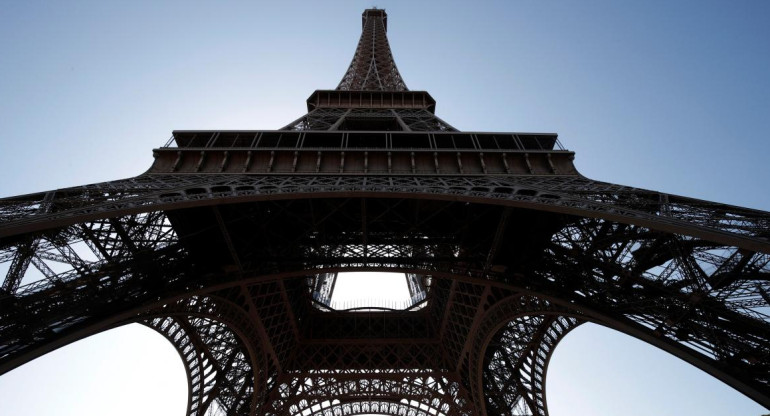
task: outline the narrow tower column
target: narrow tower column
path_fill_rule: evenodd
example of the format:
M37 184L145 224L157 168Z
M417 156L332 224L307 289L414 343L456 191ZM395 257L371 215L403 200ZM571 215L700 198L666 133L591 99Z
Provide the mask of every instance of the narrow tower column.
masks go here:
M437 132L458 131L435 115L436 101L425 91L409 91L404 82L396 66L387 38L387 15L383 9L366 9L362 15L362 33L351 63L336 90L317 90L307 100L308 113L287 125L281 130L328 130L381 131L426 131Z
M366 9L362 15L362 33L357 48L350 66L346 72L336 90L365 90L388 91L404 91L408 90L395 64L386 34L387 30L387 15L384 10L376 9Z

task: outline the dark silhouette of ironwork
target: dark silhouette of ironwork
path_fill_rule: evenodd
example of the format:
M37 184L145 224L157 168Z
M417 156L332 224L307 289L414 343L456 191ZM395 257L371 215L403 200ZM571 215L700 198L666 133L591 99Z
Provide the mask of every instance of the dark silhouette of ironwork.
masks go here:
M549 357L564 335L583 322L594 322L634 336L695 365L770 408L770 213L591 180L579 174L554 134L459 132L435 115L435 100L425 91L409 91L395 65L386 37L387 19L383 9L363 12L363 32L352 62L336 90L316 90L307 101L308 113L279 131L175 131L169 144L154 151L155 160L148 172L134 178L0 199L0 261L8 266L0 296L0 372L7 371L60 346L126 323L140 322L160 332L177 348L187 370L190 414L329 415L375 413L398 415L459 415L548 414L544 386ZM387 271L405 273L412 300L398 309L335 310L330 302L337 274L348 271Z

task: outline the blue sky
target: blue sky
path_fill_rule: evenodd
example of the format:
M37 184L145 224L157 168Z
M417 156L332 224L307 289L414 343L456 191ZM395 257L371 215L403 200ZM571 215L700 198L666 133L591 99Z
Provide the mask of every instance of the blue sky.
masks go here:
M305 112L304 101L313 90L334 88L347 68L360 34L360 11L375 4L389 13L389 38L399 69L410 90L428 90L438 102L437 115L461 130L557 132L564 146L577 152L575 165L590 178L770 211L768 154L770 150L770 1L564 1L412 2L408 1L250 2L168 2L130 1L14 2L0 1L0 197L135 176L148 168L152 160L150 149L164 145L173 129L278 129ZM641 414L757 415L768 412L685 364L641 343L596 327L575 330L556 351L549 373L548 391L551 414ZM120 356L127 350L156 342L141 328L127 328L68 347L77 358L51 359L24 376L25 367L0 378L0 394L5 414L48 414L45 387L53 377L39 373L48 370L66 376L52 391L60 392L82 380L98 380L112 392L128 391L88 372L103 369L118 374L109 364L138 368ZM83 403L96 395L90 387L77 388L63 397ZM173 351L141 373L155 381L160 364L174 364ZM53 405L58 414L102 414L62 403ZM66 368L65 363L97 361L96 370ZM146 414L164 414L159 403L150 406ZM609 392L614 400L590 394L590 390ZM14 397L27 403L27 410L9 403ZM114 399L128 406L134 395ZM98 352L118 354L96 359ZM172 381L150 389L159 392Z

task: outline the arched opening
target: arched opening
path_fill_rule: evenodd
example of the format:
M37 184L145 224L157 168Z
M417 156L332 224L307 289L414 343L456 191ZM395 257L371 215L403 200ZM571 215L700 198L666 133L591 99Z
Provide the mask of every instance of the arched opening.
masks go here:
M644 415L688 415L711 416L734 414L759 416L768 413L766 409L725 384L673 355L619 332L597 325L588 323L582 325L568 333L555 349L549 365L546 382L549 416L565 416L574 414L639 416Z
M314 276L310 285L313 299L320 308L341 311L400 310L419 308L421 303L426 300L431 278L427 276L408 273L368 272L348 272L346 273L328 273Z
M153 330L138 324L131 324L95 335L53 351L5 374L0 379L0 400L5 416L40 416L49 415L70 416L113 415L117 416L154 415L161 416L185 414L188 400L188 389L185 371L178 353L164 337Z

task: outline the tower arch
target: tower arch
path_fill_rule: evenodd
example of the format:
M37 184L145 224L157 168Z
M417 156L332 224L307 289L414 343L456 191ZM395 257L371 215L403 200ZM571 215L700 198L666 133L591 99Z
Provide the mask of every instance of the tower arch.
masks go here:
M615 327L701 366L767 407L770 403L770 327L766 309L770 301L769 213L594 181L583 177L572 164L573 153L562 148L555 134L461 132L435 116L435 100L425 91L406 90L387 43L385 11L373 9L364 12L362 37L350 68L336 90L317 90L307 101L308 113L280 130L240 131L175 131L169 145L155 150L156 159L149 171L136 178L0 199L0 263L6 265L0 302L0 367L3 372L60 345L123 322L144 321L174 341L189 366L192 415L214 406L234 414L346 411L377 403L396 403L397 412L438 411L473 414L508 412L520 403L531 413L547 414L543 387L547 358L561 336L583 319ZM318 307L312 291L321 278L331 283L335 272L350 270L385 270L409 272L424 286L426 307L416 310L351 312ZM349 406L308 399L320 385L334 387L346 394ZM373 389L374 384L418 391L404 404ZM507 307L527 307L503 320L490 318L499 302ZM527 339L532 348L508 348L515 339ZM448 387L424 387L446 377ZM360 399L359 390L378 399ZM39 280L22 284L33 273ZM496 393L483 398L484 388Z

